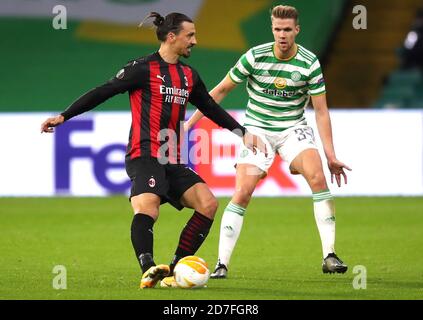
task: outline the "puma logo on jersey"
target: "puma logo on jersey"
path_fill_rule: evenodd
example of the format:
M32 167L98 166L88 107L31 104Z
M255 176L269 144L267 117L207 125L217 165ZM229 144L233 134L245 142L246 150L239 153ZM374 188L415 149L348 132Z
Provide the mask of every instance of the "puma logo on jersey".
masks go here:
M123 78L125 74L125 70L124 69L120 69L122 70L119 70L115 77L118 79L121 79L119 80L123 79Z
M160 79L164 82L165 82L165 75L161 76L160 75L156 75L156 77Z

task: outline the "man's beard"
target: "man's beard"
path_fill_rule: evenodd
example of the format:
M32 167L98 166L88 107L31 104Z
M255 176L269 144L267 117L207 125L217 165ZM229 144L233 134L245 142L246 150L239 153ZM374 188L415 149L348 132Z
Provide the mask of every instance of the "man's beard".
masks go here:
M186 58L190 57L191 53L192 46L190 47L188 47L187 50L182 53L182 55L185 59Z

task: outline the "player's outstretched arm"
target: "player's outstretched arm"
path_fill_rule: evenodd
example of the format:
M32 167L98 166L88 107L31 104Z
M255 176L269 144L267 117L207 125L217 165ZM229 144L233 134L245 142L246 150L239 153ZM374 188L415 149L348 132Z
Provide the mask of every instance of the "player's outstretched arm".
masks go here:
M320 94L322 95L313 96L311 97L313 106L315 111L316 121L317 126L319 133L323 146L329 169L331 173L331 183L334 183L334 177L337 183L338 187L340 187L342 183L342 176L346 185L347 183L347 176L345 170L351 171L351 168L346 165L337 159L336 156L333 143L332 130L330 117L327 105L326 94Z
M74 117L90 110L94 108L118 93L121 93L123 86L118 86L116 80L112 80L100 86L95 88L86 93L80 97L74 102L63 112L55 117L49 118L42 123L41 128L41 132L54 132L53 128Z
M145 68L143 64L134 61L127 64L124 68L120 70L116 76L102 85L98 86L84 94L75 101L62 113L54 117L46 119L41 126L41 132L54 132L53 128L74 117L93 109L108 99L116 95L141 86L145 82L146 76Z
M211 90L209 94L213 98L216 103L220 103L226 96L230 92L237 86L229 77L230 76L226 76L216 87ZM196 110L193 114L184 124L184 131L188 131L189 130L204 116L202 112L200 110Z
M58 115L54 117L49 118L44 121L41 126L41 132L54 132L53 128L58 126L64 122L78 115L88 111L94 108L109 98L116 94L114 89L108 82L106 84L91 90L80 97L68 107L65 111Z

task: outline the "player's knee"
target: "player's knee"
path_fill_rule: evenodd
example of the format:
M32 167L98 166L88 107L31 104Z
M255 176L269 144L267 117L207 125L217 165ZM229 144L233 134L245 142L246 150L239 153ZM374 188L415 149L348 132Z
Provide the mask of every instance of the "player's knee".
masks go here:
M133 197L131 200L131 204L133 209L134 214L141 213L149 215L154 219L156 220L159 214L159 210L160 202L158 202L154 199L149 199Z
M214 197L209 197L209 198L202 200L198 209L196 210L211 219L213 219L217 211L219 204L216 198Z
M219 204L216 198L214 197L210 199L209 198L207 205L207 206L209 209L210 214L212 214L214 218L214 216L216 213L218 209Z
M235 203L245 208L248 204L252 196L253 190L254 189L243 187L239 187L241 188L237 188L234 195L232 199Z
M327 189L327 184L323 172L318 172L313 174L307 179L312 190L322 190Z

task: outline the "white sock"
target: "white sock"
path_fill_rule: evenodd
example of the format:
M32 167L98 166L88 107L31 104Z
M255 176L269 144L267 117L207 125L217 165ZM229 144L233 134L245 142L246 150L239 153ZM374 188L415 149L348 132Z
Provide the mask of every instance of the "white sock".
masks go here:
M233 251L242 229L245 211L246 209L236 204L230 202L225 209L222 217L220 230L219 249L219 262L223 265L228 266Z
M313 193L314 209L314 214L320 237L322 245L323 257L324 259L330 253L335 253L335 211L334 202L329 190L324 190L324 191Z

